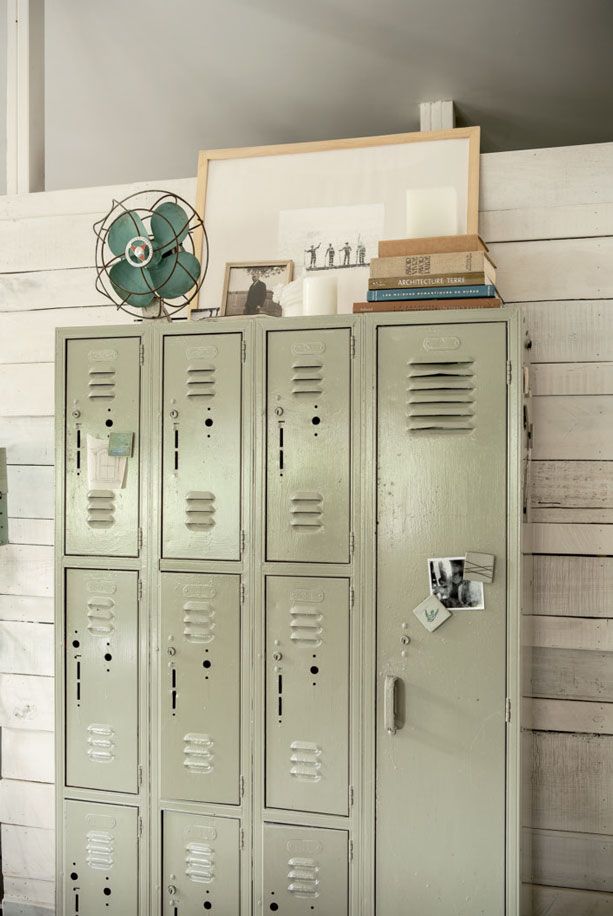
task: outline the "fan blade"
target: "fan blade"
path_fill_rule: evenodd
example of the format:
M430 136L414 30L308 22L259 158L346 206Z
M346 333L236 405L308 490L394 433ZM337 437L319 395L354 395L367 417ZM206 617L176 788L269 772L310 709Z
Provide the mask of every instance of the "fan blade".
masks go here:
M154 247L156 251L163 251L169 248L176 248L188 235L189 217L180 205L170 201L166 201L154 209L151 221L151 229L154 239Z
M155 294L150 290L154 285L150 275L150 271L146 268L139 268L133 267L123 260L110 267L109 278L115 291L127 304L139 307L144 307L150 304L155 298Z
M140 236L146 239L148 238L147 232L144 224L137 212L133 211L126 211L115 219L108 230L107 241L112 253L117 256L124 255L127 244L135 237Z
M200 273L200 263L194 255L185 251L181 251L177 254L170 254L163 258L160 265L150 269L152 280L158 295L164 299L172 299L185 294L193 287L198 280Z

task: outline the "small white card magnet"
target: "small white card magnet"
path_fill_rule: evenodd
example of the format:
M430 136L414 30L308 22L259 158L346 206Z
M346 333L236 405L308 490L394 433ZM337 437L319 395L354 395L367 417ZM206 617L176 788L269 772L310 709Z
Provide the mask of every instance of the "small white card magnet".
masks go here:
M494 574L495 556L487 554L474 552L468 552L465 557L464 570L464 579L466 580L487 583L492 583Z
M412 611L417 618L428 631L432 632L445 622L452 614L436 596L429 596Z

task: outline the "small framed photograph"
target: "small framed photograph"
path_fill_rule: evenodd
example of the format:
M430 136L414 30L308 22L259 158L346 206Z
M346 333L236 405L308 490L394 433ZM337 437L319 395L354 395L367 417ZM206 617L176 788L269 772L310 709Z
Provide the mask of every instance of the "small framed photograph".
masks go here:
M273 261L262 262L234 262L226 263L225 272L225 280L220 315L229 316L246 316L264 314L280 318L282 314L279 298L282 287L293 279L293 261L289 260Z
M485 609L483 582L464 580L464 557L454 557L450 558L433 558L428 560L428 565L430 588L430 593L438 598L446 608L456 610L481 610Z

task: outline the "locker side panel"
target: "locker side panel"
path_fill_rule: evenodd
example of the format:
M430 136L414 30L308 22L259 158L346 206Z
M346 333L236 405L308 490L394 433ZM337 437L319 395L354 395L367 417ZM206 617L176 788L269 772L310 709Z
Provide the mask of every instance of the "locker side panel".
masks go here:
M240 577L233 575L162 573L161 578L161 661L160 669L161 787L162 797L191 801L205 801L210 803L235 804L239 802L240 752L240 645L241 621Z
M166 811L163 815L163 869L162 910L163 916L190 916L197 913L210 911L218 916L240 916L240 855L239 820Z
M271 576L266 580L266 804L270 807L343 815L348 813L349 702L349 583L348 579Z
M72 569L66 572L65 640L66 654L65 710L66 714L66 783L70 786L136 793L138 789L137 775L138 759L138 573L131 571Z
M276 331L267 333L267 391L266 554L269 561L344 563L349 561L350 515L350 421L351 337L349 329L315 329L292 331Z
M66 344L66 402L65 487L65 550L68 555L138 556L139 499L140 397L140 338L135 338L69 339ZM125 471L119 487L112 479L113 464L117 459L108 457L108 440L111 432L133 434L132 455L125 459Z
M163 416L163 530L162 553L165 558L191 558L217 560L240 560L241 490L241 428L242 334L236 333L203 335L169 336L164 339Z
M64 821L64 882L65 916L131 916L138 912L139 847L137 809L133 808L71 800L65 802Z
M312 916L313 912L321 916L342 916L348 914L348 835L345 831L323 828L293 827L276 824L265 824L263 828L264 850L263 877L263 912L277 911L284 916Z

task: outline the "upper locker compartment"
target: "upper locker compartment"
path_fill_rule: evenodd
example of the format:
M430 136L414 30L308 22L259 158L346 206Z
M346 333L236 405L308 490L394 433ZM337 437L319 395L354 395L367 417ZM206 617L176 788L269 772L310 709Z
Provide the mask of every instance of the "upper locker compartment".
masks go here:
M68 555L138 556L139 500L140 352L140 337L119 337L113 338L72 339L66 342L66 369L65 506L65 550ZM124 459L108 456L108 440L112 431L132 436L132 455ZM117 463L125 461L125 470L120 481L115 480Z
M321 330L276 331L267 333L267 440L266 553L268 561L346 563L350 560L350 431L351 410L350 387L350 328Z
M163 400L163 521L162 556L173 559L240 560L241 500L241 427L242 335L238 333L218 334L169 336L164 339Z

